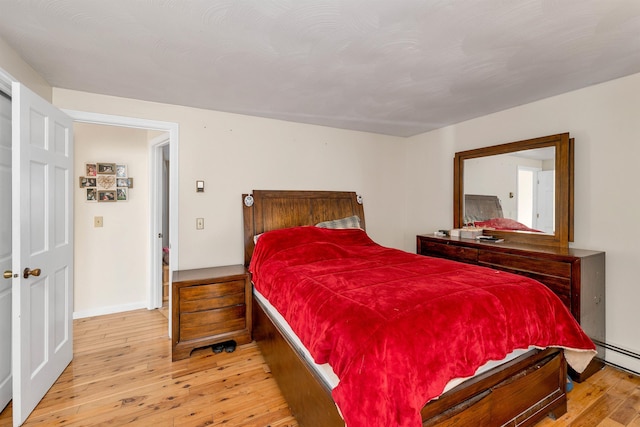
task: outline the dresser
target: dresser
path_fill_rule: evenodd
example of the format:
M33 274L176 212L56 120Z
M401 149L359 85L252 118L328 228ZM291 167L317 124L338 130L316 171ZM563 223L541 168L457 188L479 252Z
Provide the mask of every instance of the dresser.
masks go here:
M172 296L172 361L188 358L192 350L196 348L210 346L217 343L233 340L239 345L249 343L251 339L252 316L251 309L251 288L249 274L243 264L217 267L175 271L173 275Z
M431 235L417 235L417 254L445 258L472 264L484 266L527 276L537 280L544 284L557 294L584 330L596 344L598 355L584 373L579 375L573 372L572 377L578 381L582 381L603 366L604 348L600 345L605 343L605 252L567 248L560 248L503 242L497 243L452 237L439 237Z

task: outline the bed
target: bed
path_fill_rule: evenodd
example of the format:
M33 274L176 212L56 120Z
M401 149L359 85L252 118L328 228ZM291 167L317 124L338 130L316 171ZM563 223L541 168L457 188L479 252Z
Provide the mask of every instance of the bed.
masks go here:
M431 400L418 411L422 425L531 425L546 415L558 416L566 412L566 363L563 351L551 347L524 351L503 363L469 379ZM254 337L292 410L301 426L344 426L344 422L332 395L332 387L317 367L283 325L276 318L266 302L256 294L254 301ZM255 237L267 231L300 227L314 225L320 222L357 215L361 220L361 228L365 227L362 200L353 192L255 191L250 195L243 195L245 239L245 263L249 265L255 250ZM369 425L381 425L372 420Z

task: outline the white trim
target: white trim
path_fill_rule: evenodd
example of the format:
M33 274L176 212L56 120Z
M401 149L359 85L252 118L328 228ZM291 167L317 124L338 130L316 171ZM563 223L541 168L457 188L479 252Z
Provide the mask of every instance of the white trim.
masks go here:
M151 282L150 295L150 308L157 308L162 307L162 241L157 235L163 231L162 210L165 196L162 192L162 166L164 145L170 144L169 135L164 134L152 139L149 143L149 183L150 189L149 193L150 231L150 278ZM169 287L171 290L171 274L169 274Z
M178 162L179 126L177 123L152 120L72 110L67 110L63 109L63 111L75 121L87 123L164 131L169 132L170 154L170 178L169 191L171 203L169 209L170 222L169 226L170 266L170 272L176 269L179 264L178 211L179 202L178 167ZM149 297L146 307L150 309L155 308L155 302L151 299L157 296L157 292L153 292L151 279L147 285L149 290ZM169 319L169 335L171 331L171 319ZM148 268L151 268L149 261Z
M15 78L1 68L0 69L0 90L9 95L11 95L12 91L12 83L17 81Z
M127 304L123 305L104 307L76 312L73 313L73 319L77 319L104 315L124 312L142 309L146 308L146 301L139 301L141 302Z

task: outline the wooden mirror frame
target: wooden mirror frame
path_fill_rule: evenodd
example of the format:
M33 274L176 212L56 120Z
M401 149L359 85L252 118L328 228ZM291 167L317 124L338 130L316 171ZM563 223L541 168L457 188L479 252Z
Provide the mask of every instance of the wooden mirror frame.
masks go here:
M464 223L464 161L468 159L504 154L525 150L549 147L555 147L555 207L554 234L542 234L533 232L513 231L491 231L491 235L505 239L505 242L522 243L545 246L568 247L568 242L573 241L573 193L574 171L574 156L573 139L569 137L569 132L532 139L519 141L455 153L454 162L454 228L461 228Z

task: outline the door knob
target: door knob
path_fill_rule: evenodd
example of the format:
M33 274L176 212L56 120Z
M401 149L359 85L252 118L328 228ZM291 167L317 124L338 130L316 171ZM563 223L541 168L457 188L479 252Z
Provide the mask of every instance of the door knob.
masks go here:
M32 270L28 268L25 268L23 274L23 276L26 280L30 275L37 276L35 277L40 276L41 272L41 269L37 268Z
M13 272L10 270L6 270L5 272L4 270L3 277L6 279L11 279L13 276Z

